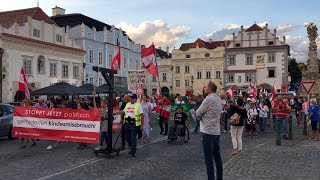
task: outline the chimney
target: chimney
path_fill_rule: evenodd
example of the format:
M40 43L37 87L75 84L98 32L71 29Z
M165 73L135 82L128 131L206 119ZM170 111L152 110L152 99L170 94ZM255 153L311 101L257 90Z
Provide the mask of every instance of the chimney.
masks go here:
M63 15L65 15L65 9L61 8L57 6L56 5L53 9L52 7L52 16Z
M166 52L169 56L169 46L167 46L166 48Z
M283 43L286 44L286 36L283 36Z
M212 43L212 39L209 39L209 43Z

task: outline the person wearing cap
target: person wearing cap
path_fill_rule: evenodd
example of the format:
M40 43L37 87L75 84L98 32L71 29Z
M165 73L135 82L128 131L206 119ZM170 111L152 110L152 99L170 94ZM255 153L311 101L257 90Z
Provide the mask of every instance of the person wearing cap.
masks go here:
M137 95L135 94L130 94L129 96L131 101L127 103L123 111L120 112L124 113L124 121L126 133L126 139L128 143L132 150L128 153L132 156L130 157L135 157L136 152L137 148L137 141L136 137L138 132L138 127L140 127L140 131L143 131L144 120L143 109L140 103L137 102Z
M316 104L317 102L315 98L314 98L310 100L310 106L308 110L308 115L311 121L311 125L312 133L310 140L316 141L320 140L318 138L317 128L319 119L319 106Z
M281 123L281 131L283 134L282 138L286 140L288 139L287 132L288 134L288 129L287 124L288 126L288 121L287 116L288 118L288 112L290 109L288 103L286 103L281 95L280 94L274 102L273 100L272 109L275 118L275 122L277 122Z
M170 116L171 108L171 104L169 98L169 97L167 94L163 96L162 100L159 104L159 106L161 106L159 117L159 125L161 130L160 134L167 135L168 133L168 120ZM163 128L163 124L165 124L165 129Z

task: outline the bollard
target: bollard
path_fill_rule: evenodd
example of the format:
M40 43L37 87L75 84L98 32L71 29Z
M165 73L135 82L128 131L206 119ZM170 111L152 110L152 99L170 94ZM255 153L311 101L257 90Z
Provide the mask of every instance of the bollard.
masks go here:
M292 115L289 115L288 119L289 129L289 140L293 140L293 135L292 124L293 120Z
M282 119L280 118L275 118L276 126L276 144L277 146L281 146L281 123Z
M307 136L308 135L307 128L307 115L305 114L303 118L303 135Z

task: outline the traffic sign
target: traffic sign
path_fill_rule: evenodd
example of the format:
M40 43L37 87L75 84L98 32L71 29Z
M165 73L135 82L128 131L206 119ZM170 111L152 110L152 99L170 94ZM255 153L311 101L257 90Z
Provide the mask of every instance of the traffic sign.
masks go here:
M308 95L311 91L311 90L313 87L315 83L316 82L302 82L301 84L307 93Z

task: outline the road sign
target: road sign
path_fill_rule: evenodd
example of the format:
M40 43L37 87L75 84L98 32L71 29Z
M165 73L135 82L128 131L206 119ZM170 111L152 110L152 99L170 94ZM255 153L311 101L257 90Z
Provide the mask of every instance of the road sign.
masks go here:
M301 83L303 87L307 93L308 95L311 91L311 90L313 87L315 83L316 82L303 82Z

